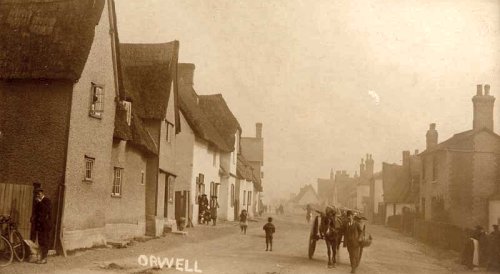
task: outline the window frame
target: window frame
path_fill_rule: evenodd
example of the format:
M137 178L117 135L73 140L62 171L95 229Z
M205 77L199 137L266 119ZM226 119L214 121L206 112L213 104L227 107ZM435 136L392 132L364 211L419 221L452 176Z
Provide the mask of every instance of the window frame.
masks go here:
M247 192L245 189L243 192L243 198L242 205L246 205L247 193Z
M98 119L102 119L104 112L105 89L104 85L97 84L92 82L91 85L89 112L89 116ZM98 90L102 90L100 94L96 94ZM94 103L94 96L98 98L97 99ZM99 109L95 109L99 106L100 107Z
M114 166L113 179L113 183L111 195L113 197L121 197L122 195L123 186L124 172L124 168ZM119 176L116 175L118 174Z
M82 181L89 182L93 182L93 177L95 162L95 158L85 155L84 157L85 167L84 176L84 180ZM90 176L86 176L89 174L90 172ZM90 169L89 167L90 165Z

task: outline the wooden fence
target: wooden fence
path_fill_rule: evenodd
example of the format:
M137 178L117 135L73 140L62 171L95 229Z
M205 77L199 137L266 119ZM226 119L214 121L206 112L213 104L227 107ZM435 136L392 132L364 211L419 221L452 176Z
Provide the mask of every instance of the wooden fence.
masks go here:
M30 236L31 225L30 220L32 212L33 194L33 186L29 185L5 184L0 182L0 215L10 215L13 220L17 223L18 229L24 238L29 240Z

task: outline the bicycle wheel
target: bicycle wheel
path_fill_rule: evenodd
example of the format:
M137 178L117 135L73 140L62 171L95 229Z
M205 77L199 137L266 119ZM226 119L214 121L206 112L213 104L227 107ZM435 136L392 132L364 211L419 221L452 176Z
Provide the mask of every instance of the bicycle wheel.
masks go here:
M25 246L24 241L21 235L18 230L13 230L11 233L10 240L13 250L15 256L18 261L21 262L25 259L26 254L26 250Z
M14 255L12 247L9 241L5 237L0 235L0 267L3 267L8 265L12 262Z

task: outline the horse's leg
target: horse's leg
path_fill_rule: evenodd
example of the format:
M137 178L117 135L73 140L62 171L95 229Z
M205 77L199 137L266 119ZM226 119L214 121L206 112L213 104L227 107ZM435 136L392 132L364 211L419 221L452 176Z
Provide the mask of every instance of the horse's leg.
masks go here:
M333 240L330 245L332 254L332 265L335 266L336 262L336 253L337 255L336 248L336 242L337 241Z
M332 263L331 262L331 255L330 244L328 240L326 239L325 238L326 247L327 245L328 261L328 266L330 267Z

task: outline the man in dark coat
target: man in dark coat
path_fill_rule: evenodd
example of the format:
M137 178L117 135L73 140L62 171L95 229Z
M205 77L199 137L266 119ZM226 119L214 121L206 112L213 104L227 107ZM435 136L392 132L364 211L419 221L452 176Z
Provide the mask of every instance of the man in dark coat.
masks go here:
M493 231L489 234L488 238L489 242L488 244L489 250L488 255L488 264L487 269L490 271L499 271L500 269L500 234L499 227L497 224L493 225Z
M351 269L351 273L355 273L357 268L359 264L360 248L361 248L360 241L360 237L362 234L362 230L361 226L358 221L354 220L354 215L352 211L348 211L347 216L348 220L346 224L345 231L344 240L346 244L348 251L350 259Z
M35 204L34 209L31 220L36 232L38 236L38 242L40 247L41 253L41 258L36 263L42 264L46 264L50 240L50 233L52 228L51 219L51 202L49 198L44 195L43 189L39 188L35 190Z

